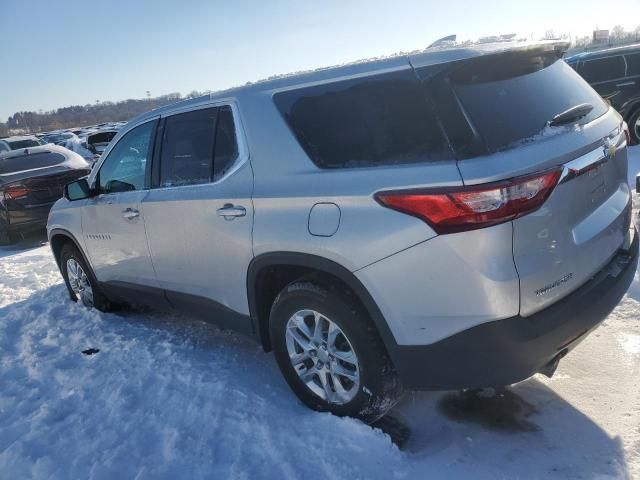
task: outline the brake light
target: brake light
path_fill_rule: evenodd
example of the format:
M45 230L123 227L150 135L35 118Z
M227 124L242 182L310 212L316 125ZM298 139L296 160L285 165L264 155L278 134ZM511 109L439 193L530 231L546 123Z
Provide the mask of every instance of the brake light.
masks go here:
M27 196L30 190L23 186L20 185L16 186L12 186L5 188L4 192L4 196L6 200L16 199Z
M631 146L631 140L629 127L626 121L624 122L623 123L623 128L625 135L627 145Z
M380 192L375 195L375 199L383 206L420 218L428 224L439 234L453 233L477 229L506 222L537 210L546 200L556 185L562 171L558 169L540 174L518 177L511 180L476 186L447 188L443 189L422 189Z

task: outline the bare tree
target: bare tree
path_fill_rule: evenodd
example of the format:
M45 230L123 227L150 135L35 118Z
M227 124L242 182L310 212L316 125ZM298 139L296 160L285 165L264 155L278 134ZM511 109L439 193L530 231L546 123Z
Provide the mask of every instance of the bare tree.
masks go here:
M614 26L611 33L611 37L615 40L621 40L625 38L627 34L623 26L619 25L615 25L617 26Z

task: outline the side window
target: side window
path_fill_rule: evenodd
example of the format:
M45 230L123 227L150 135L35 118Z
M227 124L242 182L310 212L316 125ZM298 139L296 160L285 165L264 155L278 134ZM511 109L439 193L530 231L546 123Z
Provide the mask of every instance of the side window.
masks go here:
M100 193L111 193L125 191L140 190L144 188L145 173L151 158L154 128L157 122L152 121L139 126L133 129L120 139L110 152L102 165L98 174L98 189Z
M164 187L201 184L219 180L238 157L238 150L231 107L226 106L196 110L167 117L164 129L161 154L160 177L160 186Z
M222 177L236 161L239 155L233 115L230 107L226 106L219 109L215 142L215 152L214 163L213 180L216 181Z
M6 152L10 151L10 149L6 143L1 141L0 142L0 153L2 152Z
M320 168L345 168L432 162L452 158L446 142L418 81L413 73L404 71L390 74L382 74L361 79L342 81L277 93L274 98L276 105L310 159Z
M625 63L624 58L620 55L598 59L585 61L582 65L580 72L581 74L588 82L593 83L621 78L625 76Z
M633 54L625 55L627 63L627 76L636 76L640 75L640 53L635 53Z
M165 120L161 154L160 175L160 186L164 187L207 183L211 181L217 111L215 108L207 108L170 116Z

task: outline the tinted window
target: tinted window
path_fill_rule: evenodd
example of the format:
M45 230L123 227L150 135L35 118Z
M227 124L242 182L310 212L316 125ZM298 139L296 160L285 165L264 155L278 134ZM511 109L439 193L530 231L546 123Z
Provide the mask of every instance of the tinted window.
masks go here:
M133 129L120 139L110 152L101 167L98 176L98 185L100 193L108 193L143 189L146 169L151 157L153 133L156 122L148 122Z
M485 151L492 152L513 147L540 134L553 116L579 104L590 103L594 107L590 114L579 120L584 123L594 119L605 113L608 107L598 94L572 69L562 61L549 61L539 57L525 57L520 58L486 59L470 62L462 68L451 73L449 78L456 96L471 122L477 133L461 137L461 143L475 141L480 143ZM461 130L458 123L463 122L462 116L454 117L451 124L446 122L447 115L443 115L447 132ZM445 108L454 109L452 101ZM458 148L464 151L464 145ZM474 148L475 153L482 153Z
M631 54L625 55L626 60L627 64L627 76L635 76L640 75L640 53Z
M9 158L0 159L0 175L10 174L21 171L52 166L59 164L65 161L65 157L62 154L47 152L24 155L12 156Z
M593 83L624 77L625 75L625 64L624 59L621 55L585 61L580 68L580 73L588 82Z
M215 108L208 108L171 116L166 119L164 130L161 154L160 186L173 186L206 183L211 182L215 135L215 128L217 112Z
M215 152L213 178L215 181L221 178L235 162L239 155L236 135L232 112L230 107L221 107L218 112L217 127L215 142Z
M303 148L314 163L323 168L359 167L426 162L440 160L450 156L441 132L417 80L413 72L404 71L361 79L338 82L280 93L275 96L276 104Z
M160 174L160 186L174 186L200 184L215 181L222 177L238 157L238 149L232 112L230 107L225 107L202 109L182 114L174 115L167 118L165 123L162 146Z
M20 149L29 148L37 146L40 146L40 144L37 140L33 139L25 139L27 140L13 141L8 141L9 144L12 150L16 150Z

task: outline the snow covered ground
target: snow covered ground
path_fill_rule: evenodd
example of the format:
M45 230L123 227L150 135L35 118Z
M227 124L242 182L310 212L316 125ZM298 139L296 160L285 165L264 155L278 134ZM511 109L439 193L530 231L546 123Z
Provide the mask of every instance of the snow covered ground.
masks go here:
M504 395L487 398L443 393L409 393L392 413L408 425L413 434L400 450L385 433L355 420L312 412L299 404L284 382L272 357L251 341L194 320L160 314L126 312L113 315L90 311L70 302L47 245L35 237L16 246L0 248L0 479L64 479L237 478L318 479L322 478L375 479L452 478L640 478L640 282L637 277L629 293L602 326L561 363L553 380L538 376L513 387ZM633 148L630 172L640 171L640 147ZM80 353L88 347L100 350L91 356Z

